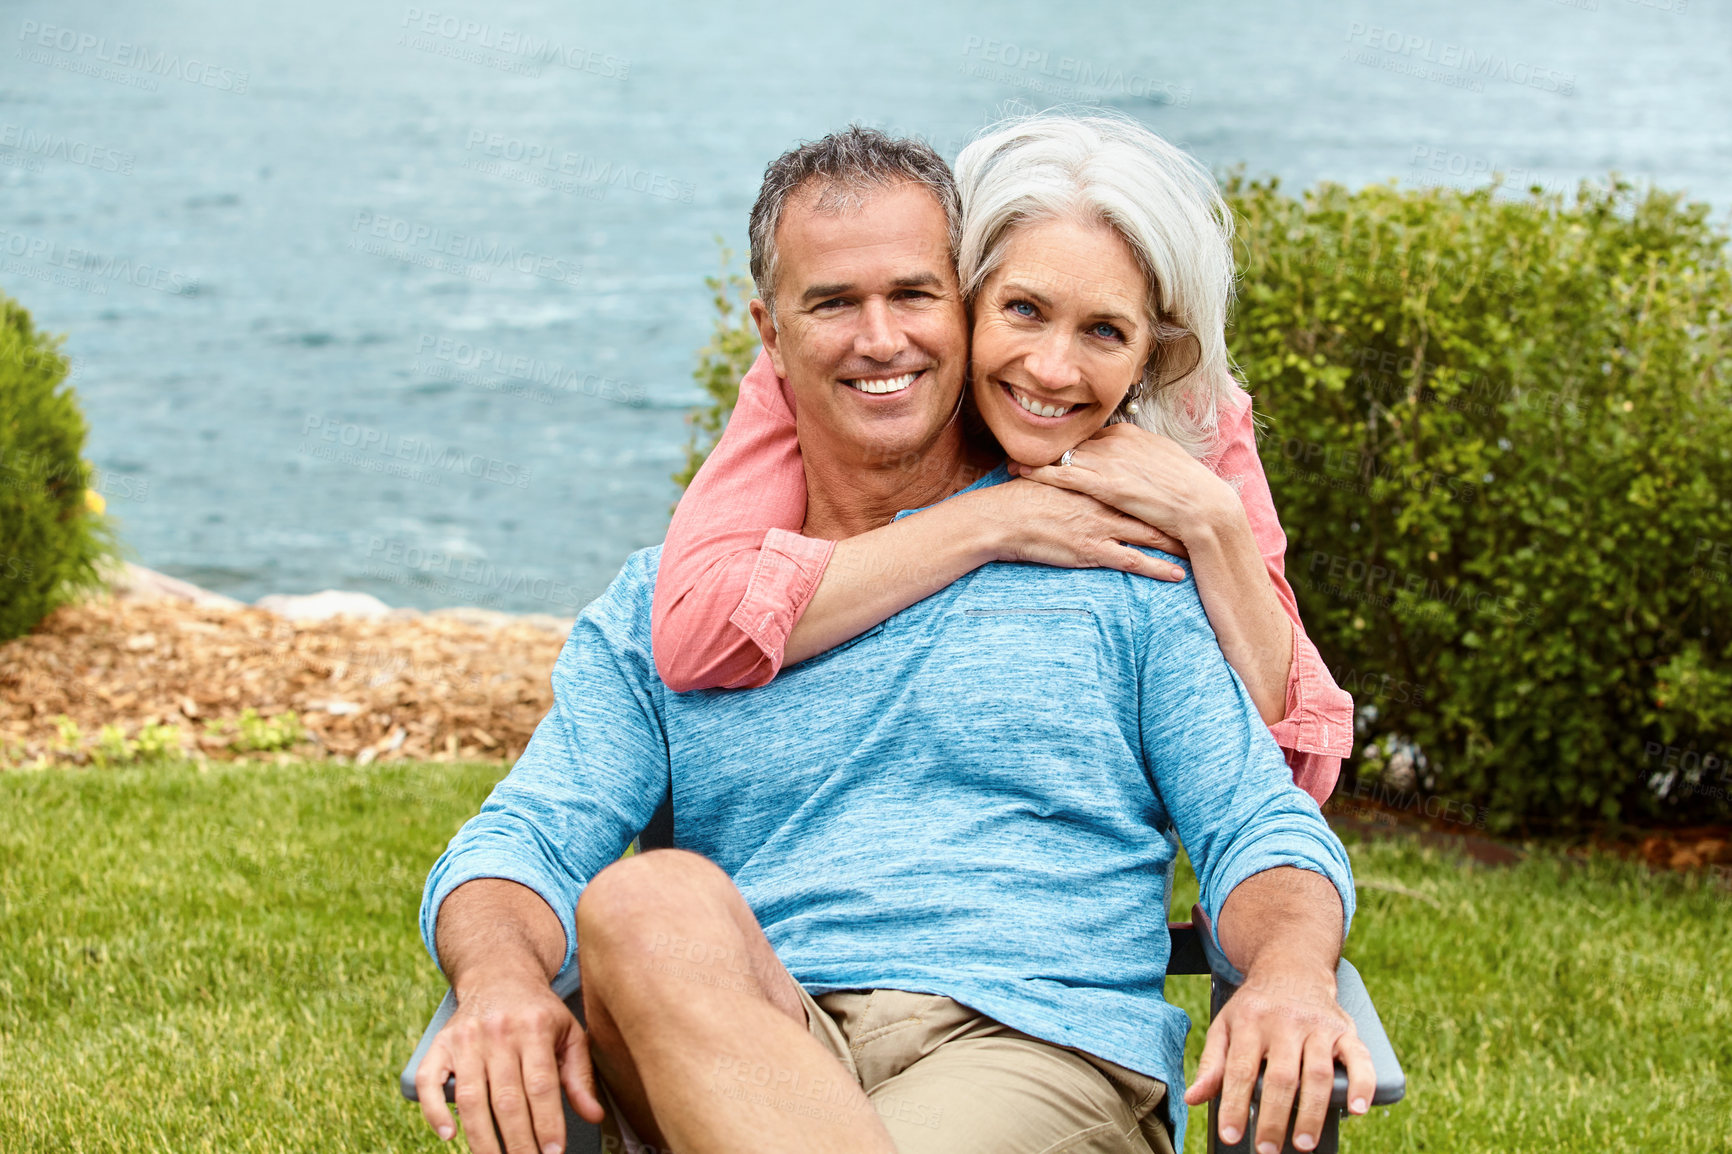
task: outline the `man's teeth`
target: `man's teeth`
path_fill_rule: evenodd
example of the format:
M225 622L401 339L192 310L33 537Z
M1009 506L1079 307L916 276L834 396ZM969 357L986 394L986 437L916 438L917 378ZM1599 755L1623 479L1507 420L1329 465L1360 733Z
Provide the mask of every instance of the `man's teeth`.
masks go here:
M1055 417L1064 415L1077 406L1071 405L1046 405L1028 398L1011 388L1010 392L1019 405L1033 414L1044 417Z
M856 379L850 382L852 386L863 392L874 394L886 394L900 391L910 386L918 376L917 372L892 378L882 379Z

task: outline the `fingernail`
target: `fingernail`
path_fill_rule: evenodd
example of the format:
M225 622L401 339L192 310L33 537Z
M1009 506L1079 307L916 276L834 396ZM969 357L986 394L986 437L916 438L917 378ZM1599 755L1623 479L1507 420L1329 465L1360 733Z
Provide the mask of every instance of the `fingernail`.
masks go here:
M1361 1097L1352 1100L1351 1105L1351 1109L1356 1113L1365 1113L1368 1109L1368 1104L1365 1098Z
M542 1148L543 1154L561 1154L562 1146L558 1143L549 1141Z
M1221 1129L1220 1134L1223 1141L1229 1145L1238 1143L1241 1133L1238 1129L1230 1126L1226 1126Z
M436 1132L439 1138L443 1141L450 1141L454 1136L454 1128L449 1125L442 1125L437 1128Z
M1298 1149L1309 1151L1315 1146L1316 1142L1315 1137L1307 1133L1294 1135L1293 1143Z
M1260 1154L1279 1154L1279 1150L1275 1143L1268 1141L1264 1141L1257 1144L1257 1149Z

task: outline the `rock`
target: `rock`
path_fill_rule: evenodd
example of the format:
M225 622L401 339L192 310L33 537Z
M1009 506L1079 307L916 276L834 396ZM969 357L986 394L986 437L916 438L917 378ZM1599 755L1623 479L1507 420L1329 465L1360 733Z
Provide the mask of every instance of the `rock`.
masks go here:
M130 562L125 562L106 574L111 592L117 600L141 603L186 602L199 606L237 609L245 607L243 602L204 589L186 581L169 576Z
M500 611L477 607L460 606L432 610L428 613L429 617L455 620L466 624L489 629L496 629L512 623L517 619L514 615Z
M455 620L465 624L488 629L496 629L514 625L526 626L564 636L570 633L575 619L540 613L519 614L476 607L450 607L431 610L427 617Z
M272 594L261 598L253 604L284 618L295 621L321 621L336 617L363 619L384 618L390 614L391 608L375 597L366 593L328 589L317 593L304 595Z

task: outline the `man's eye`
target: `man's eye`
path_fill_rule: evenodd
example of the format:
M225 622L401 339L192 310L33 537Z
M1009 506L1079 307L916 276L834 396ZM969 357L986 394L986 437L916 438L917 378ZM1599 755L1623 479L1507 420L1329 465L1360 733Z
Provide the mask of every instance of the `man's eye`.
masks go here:
M815 306L815 310L826 310L843 307L846 303L842 298L834 298L820 302Z

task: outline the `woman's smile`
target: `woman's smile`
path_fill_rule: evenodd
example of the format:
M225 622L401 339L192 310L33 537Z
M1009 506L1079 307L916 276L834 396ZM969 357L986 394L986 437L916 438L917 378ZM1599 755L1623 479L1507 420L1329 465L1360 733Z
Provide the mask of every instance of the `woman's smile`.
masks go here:
M1089 402L1042 401L1033 395L999 380L998 385L1010 396L1029 418L1046 427L1053 427L1074 416L1084 409L1090 407Z

